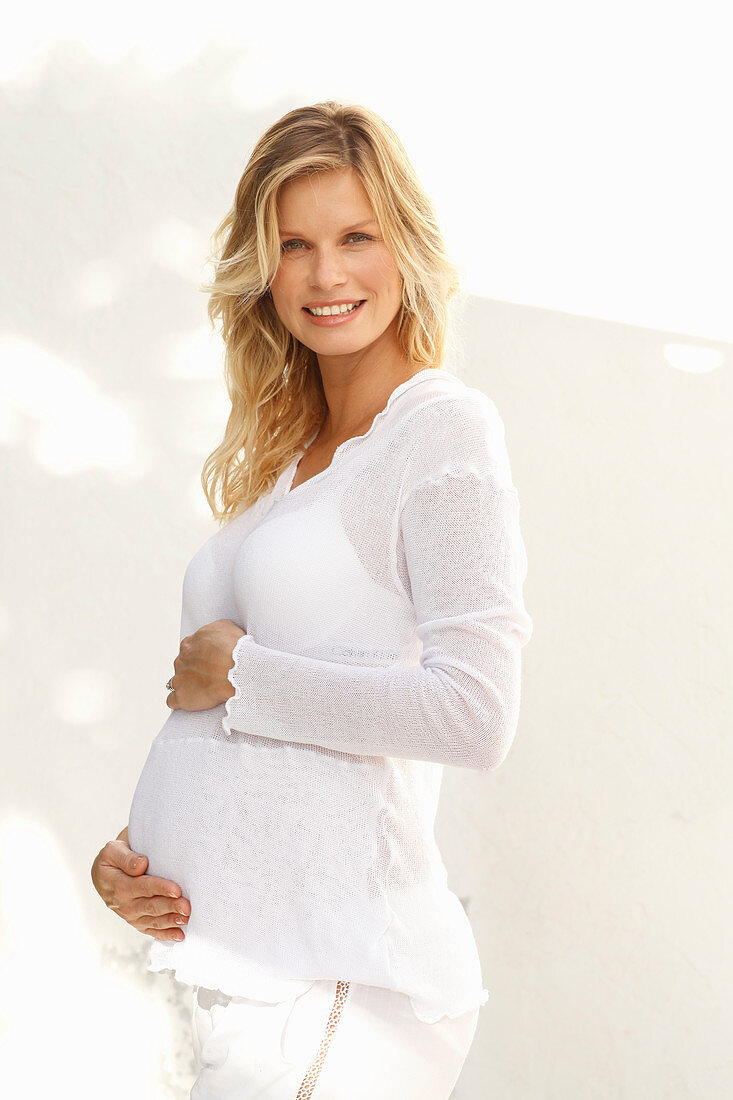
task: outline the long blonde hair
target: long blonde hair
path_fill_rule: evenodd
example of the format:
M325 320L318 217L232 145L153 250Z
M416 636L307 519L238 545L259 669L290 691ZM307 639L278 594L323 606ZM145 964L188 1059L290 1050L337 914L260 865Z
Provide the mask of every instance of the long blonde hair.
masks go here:
M433 204L422 187L398 137L379 115L362 106L329 101L294 109L275 122L257 141L236 190L233 206L211 236L214 280L199 288L210 295L207 311L212 327L219 317L225 347L224 377L231 404L222 442L206 459L200 480L215 519L223 524L267 492L321 424L327 409L316 353L294 338L281 322L268 289L281 259L277 211L278 190L287 182L314 172L353 168L365 188L383 236L404 282L398 326L400 348L417 369L444 364L448 336L448 302L459 291L460 269L449 260Z

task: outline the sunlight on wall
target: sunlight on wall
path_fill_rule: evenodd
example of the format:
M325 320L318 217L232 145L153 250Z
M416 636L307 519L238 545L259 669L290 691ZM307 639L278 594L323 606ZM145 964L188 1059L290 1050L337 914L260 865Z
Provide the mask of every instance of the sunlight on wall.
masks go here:
M67 670L51 691L51 704L53 713L62 721L70 726L85 727L108 719L118 701L117 680L103 669L87 668L80 668L75 670Z
M138 438L135 426L120 397L112 400L103 395L89 378L59 357L23 339L8 335L0 339L0 361L4 365L0 377L0 406L7 406L1 419L8 432L4 442L20 443L25 435L31 455L46 472L60 476L76 475L91 468L102 468L118 482L136 480L147 474L149 459L144 443Z
M714 348L708 348L676 343L668 343L664 349L664 357L670 365L682 371L699 374L707 373L720 367L725 361L725 356L723 352Z
M176 379L222 379L224 356L224 346L220 336L212 332L208 325L188 331L181 336L173 335L165 341L165 354L168 377ZM218 410L219 416L223 410L221 407Z
M122 298L127 282L122 265L108 257L100 257L82 264L74 279L74 295L79 305L89 309L101 309L114 304Z
M157 222L148 242L148 255L158 266L180 276L187 284L190 280L192 273L200 263L202 252L207 243L201 239L194 226L178 217L166 217Z
M8 813L0 823L0 1007L1 1016L0 1053L5 1094L14 1097L56 1096L62 1083L74 1097L104 1096L108 1100L159 1100L160 1051L171 1047L171 1030L164 1003L146 995L119 975L103 974L74 886L72 875L51 832L41 823ZM125 1050L120 1049L120 1035L125 1037Z

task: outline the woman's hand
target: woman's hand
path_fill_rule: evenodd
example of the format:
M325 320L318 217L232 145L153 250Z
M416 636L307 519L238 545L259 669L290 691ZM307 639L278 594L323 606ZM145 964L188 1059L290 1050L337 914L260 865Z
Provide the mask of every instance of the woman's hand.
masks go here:
M139 931L159 940L181 940L185 937L176 918L185 924L190 916L191 908L189 900L182 897L181 888L172 881L145 874L147 858L131 851L127 841L127 827L117 839L107 842L95 858L91 871L93 884L107 906Z
M172 690L166 701L167 706L174 710L181 709L193 711L209 709L229 699L234 693L234 689L227 676L228 671L235 665L232 654L236 641L246 633L230 619L221 619L205 625L181 641L179 653L173 663L175 671L171 681Z

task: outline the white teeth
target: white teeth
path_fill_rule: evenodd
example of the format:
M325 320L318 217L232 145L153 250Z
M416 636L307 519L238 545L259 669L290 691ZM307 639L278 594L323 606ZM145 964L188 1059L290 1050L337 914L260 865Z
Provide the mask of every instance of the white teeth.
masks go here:
M347 313L353 311L359 303L356 302L350 305L343 304L339 306L327 307L319 307L313 308L305 307L313 316L325 316L334 315L342 313Z

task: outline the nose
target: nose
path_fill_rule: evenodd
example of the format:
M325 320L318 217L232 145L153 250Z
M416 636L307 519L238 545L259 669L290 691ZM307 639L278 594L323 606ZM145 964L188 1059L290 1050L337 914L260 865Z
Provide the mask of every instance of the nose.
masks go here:
M325 296L345 284L346 280L343 269L343 263L336 254L324 249L314 252L310 274L310 283L315 293L321 293Z

